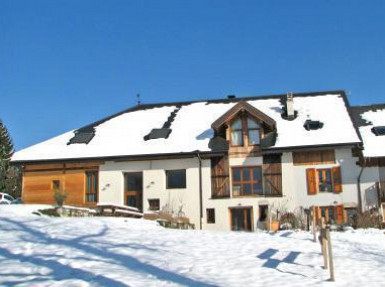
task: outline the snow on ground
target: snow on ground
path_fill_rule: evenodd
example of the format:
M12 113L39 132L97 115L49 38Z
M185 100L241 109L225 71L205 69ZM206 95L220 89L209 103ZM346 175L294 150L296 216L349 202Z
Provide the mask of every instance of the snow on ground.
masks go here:
M32 215L31 211L42 206L0 206L0 286L7 286L314 286L385 286L383 271L385 267L385 233L375 230L332 233L335 266L336 282L327 282L329 275L327 270L322 269L322 258L319 244L313 242L311 233L286 231L274 234L256 233L217 232L163 229L154 222L138 219L110 218L54 218Z

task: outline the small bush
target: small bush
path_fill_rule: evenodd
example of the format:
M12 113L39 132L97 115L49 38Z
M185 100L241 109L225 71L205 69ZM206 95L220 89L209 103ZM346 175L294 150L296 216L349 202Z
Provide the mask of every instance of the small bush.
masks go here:
M53 208L49 208L51 209L42 209L37 211L41 214L42 214L53 217L60 217L60 215L57 211L57 209Z
M56 201L57 205L61 207L64 203L66 198L67 198L67 195L65 191L64 190L56 189L58 190L54 190L54 200Z
M356 228L365 228L363 229L370 228L379 228L379 230L382 226L381 218L377 212L370 211L366 211L361 214L357 214L354 219Z

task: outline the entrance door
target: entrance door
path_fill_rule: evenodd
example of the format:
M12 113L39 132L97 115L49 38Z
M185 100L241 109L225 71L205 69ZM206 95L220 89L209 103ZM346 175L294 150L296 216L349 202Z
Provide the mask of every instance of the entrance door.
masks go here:
M131 173L125 173L124 176L125 181L124 194L124 201L125 205L135 207L142 211L142 203L143 183L143 179L142 172L133 172Z
M251 206L246 208L234 208L230 209L231 217L231 230L236 231L252 231L252 210Z

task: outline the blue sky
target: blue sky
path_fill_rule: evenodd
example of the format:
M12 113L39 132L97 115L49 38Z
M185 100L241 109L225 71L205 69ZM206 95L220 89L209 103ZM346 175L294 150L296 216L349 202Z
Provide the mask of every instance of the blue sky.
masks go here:
M283 93L288 91L299 92L343 89L348 91L351 104L367 104L385 102L385 1L310 1L259 1L141 0L133 1L61 0L32 1L0 0L0 117L8 127L17 149L29 146L69 130L74 129L136 104L136 94L140 92L143 103L220 98L233 93L239 97Z

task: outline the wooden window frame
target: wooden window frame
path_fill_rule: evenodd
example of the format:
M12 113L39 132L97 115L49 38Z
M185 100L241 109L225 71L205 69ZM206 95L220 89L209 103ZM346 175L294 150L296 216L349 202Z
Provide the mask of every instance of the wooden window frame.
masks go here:
M243 117L239 116L236 117L236 118L232 120L229 126L230 128L230 146L235 147L240 147L244 146L244 128ZM232 140L232 134L233 130L235 132L240 132L241 134L241 144L239 145L233 145ZM235 129L232 128L232 125L238 120L242 121L241 122L241 128Z
M85 193L85 203L96 203L98 202L99 192L98 188L99 180L99 176L98 171L86 171L85 175L86 177L85 184L86 182ZM91 174L91 181L89 184L89 177ZM90 200L90 197L93 196L94 200Z
M187 170L185 169L174 169L172 170L167 170L165 171L166 181L166 189L186 189L187 187ZM184 171L184 186L176 186L178 187L170 186L169 183L169 173L173 172L177 172L175 171Z
M207 208L206 210L207 224L215 224L215 208Z
M334 186L333 169L331 168L319 168L321 169L316 169L317 187L317 191L320 193L334 193ZM320 173L324 173L322 172L328 172L330 173L330 177L331 191L325 191L320 189L321 182L320 179Z
M153 199L148 199L149 208L147 208L151 211L159 211L160 209L160 199L158 198L151 198ZM157 200L157 205L154 205L150 203L156 202Z
M231 177L232 185L231 183L232 193L232 197L246 197L259 196L263 196L264 192L263 191L264 187L263 186L263 170L262 166L258 165L256 166L232 166L231 169ZM253 178L253 169L255 168L259 168L260 170L261 177L258 181ZM257 193L254 193L253 186L256 183L260 183L262 187L262 189L261 194ZM245 169L249 169L250 176L250 180L246 181L243 180L243 170ZM235 181L234 178L234 170L236 169L240 169L241 180L239 181ZM246 184L250 184L251 186L251 194L244 194L243 189L243 185ZM238 183L241 187L240 194L238 195L234 195L234 185Z
M335 166L333 167L317 168L312 168L306 169L307 189L307 195L314 195L320 193L326 194L329 193L338 194L343 192L343 186L341 172L341 166ZM332 189L331 191L325 191L320 189L321 182L319 178L321 172L326 171L330 172L330 182Z
M248 146L260 146L261 140L261 131L260 122L259 122L251 117L248 117L247 115L245 122L246 125L247 139ZM257 144L251 144L250 141L250 132L252 131L258 131L259 141L259 143ZM249 128L248 123L248 119L249 119L257 123L259 127L257 128Z
M260 146L262 138L261 136L262 132L261 126L261 122L254 118L247 115L242 115L242 114L232 119L228 126L229 126L230 131L229 136L230 134L230 146L233 147L244 147L246 142L248 146L254 147L256 146ZM241 141L242 141L241 145L233 145L232 142L232 132L234 131L241 132ZM250 144L250 132L252 131L259 131L259 143L257 144ZM256 122L259 126L258 128L249 128L248 125L247 120L249 119ZM233 123L238 120L242 121L241 122L241 128L239 129L232 129L232 127Z

